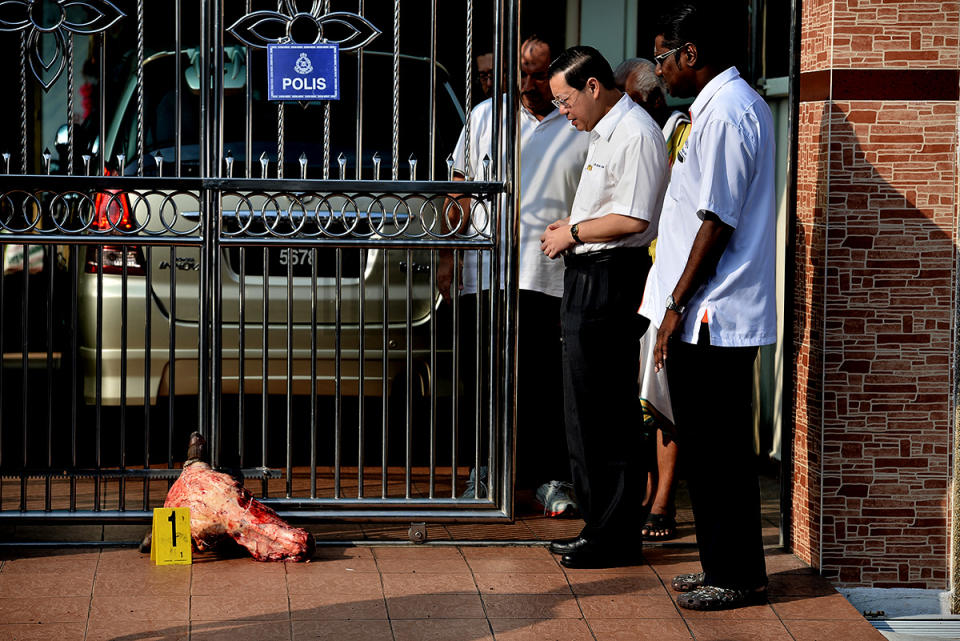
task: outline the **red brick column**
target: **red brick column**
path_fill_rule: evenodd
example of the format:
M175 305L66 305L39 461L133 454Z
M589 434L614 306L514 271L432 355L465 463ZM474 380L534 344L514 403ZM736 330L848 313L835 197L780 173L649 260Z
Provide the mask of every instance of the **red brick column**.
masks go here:
M874 587L946 588L949 580L949 488L952 462L954 341L957 281L957 101L960 96L960 3L871 0L822 0L803 3L799 124L794 326L793 545L798 555L841 584Z

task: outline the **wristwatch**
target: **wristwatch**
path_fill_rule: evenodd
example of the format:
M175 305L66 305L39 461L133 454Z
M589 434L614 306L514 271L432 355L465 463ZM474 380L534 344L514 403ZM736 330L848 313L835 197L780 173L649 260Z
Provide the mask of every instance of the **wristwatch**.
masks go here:
M581 240L579 236L579 223L571 225L570 232L573 239L576 244L584 244L584 241Z
M674 311L681 315L685 312L685 306L677 304L674 299L672 294L669 294L666 299L666 309L669 310Z

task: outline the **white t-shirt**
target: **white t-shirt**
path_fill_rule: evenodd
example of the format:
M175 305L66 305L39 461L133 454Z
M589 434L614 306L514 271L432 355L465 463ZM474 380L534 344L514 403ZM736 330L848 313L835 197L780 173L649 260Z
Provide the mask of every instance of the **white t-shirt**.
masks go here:
M618 214L648 221L649 225L644 232L623 236L612 241L579 244L574 247L574 253L583 253L618 247L645 247L656 237L658 220L668 177L668 159L662 131L651 116L625 93L609 112L602 117L590 133L590 146L586 163L583 167L571 213L570 224L577 223L611 214Z
M640 311L658 326L662 323L667 295L672 293L682 273L702 222L696 213L703 209L711 212L735 229L713 275L687 302L679 339L696 344L701 321L709 322L711 344L721 346L757 346L776 342L775 231L775 187L774 134L771 111L761 97L742 79L734 66L712 79L699 94L691 107L692 127L686 143L674 163L660 221L656 260L649 274Z
M520 204L519 247L519 289L536 291L558 297L563 293L563 262L547 258L540 249L540 237L549 224L569 215L589 142L588 135L573 128L556 109L540 120L521 105L518 116L520 124ZM470 120L469 171L464 157L466 128L462 131L454 152L454 168L469 180L483 178L483 156L493 157L493 138L492 99L487 99L472 110ZM463 281L465 293L477 293L477 251L465 251L464 256ZM489 202L483 208L476 202L472 214L473 220L468 232L490 233L489 215L492 210ZM482 289L490 288L489 258L485 254L482 275ZM501 265L501 288L504 282L504 265ZM505 228L501 219L501 234Z

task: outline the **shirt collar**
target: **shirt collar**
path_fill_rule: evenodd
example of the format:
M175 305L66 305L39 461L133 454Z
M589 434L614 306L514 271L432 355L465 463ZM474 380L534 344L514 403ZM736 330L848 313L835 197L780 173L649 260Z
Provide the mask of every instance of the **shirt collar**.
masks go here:
M740 77L739 72L734 65L727 69L711 79L698 95L690 107L690 112L692 119L698 118L700 114L712 98L719 90L724 85Z
M592 131L595 138L601 138L609 140L619 123L628 112L637 105L628 95L624 93L616 104L597 122Z
M560 116L559 110L555 108L550 111L542 120L538 119L534 113L527 108L520 101L520 113L525 117L531 120L536 124L544 124Z

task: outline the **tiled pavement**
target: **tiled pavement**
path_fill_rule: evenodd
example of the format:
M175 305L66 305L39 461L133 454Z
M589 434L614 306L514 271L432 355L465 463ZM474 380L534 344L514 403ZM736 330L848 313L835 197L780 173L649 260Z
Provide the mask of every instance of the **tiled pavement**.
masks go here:
M777 549L776 487L768 482L765 487L764 524L771 603L721 613L696 613L677 608L668 583L675 574L698 571L691 516L683 491L678 495L679 538L669 545L645 547L645 565L597 571L567 570L542 546L481 546L455 543L485 540L547 540L576 534L583 523L572 519L548 519L539 514L530 496L518 492L518 520L512 524L430 524L429 539L442 545L396 545L407 540L406 524L334 524L310 527L324 541L312 562L303 564L257 563L246 557L198 554L190 567L157 567L131 547L22 549L0 548L0 639L57 641L256 640L328 639L338 641L516 641L711 640L734 641L885 641L831 585L793 556ZM75 526L64 528L22 526L0 531L0 538L119 541L140 539L146 526ZM370 545L350 545L347 541L362 541Z
M148 557L128 548L69 550L4 550L0 570L0 640L139 641L162 639L258 641L301 639L419 641L493 640L502 641L656 640L859 641L884 639L840 594L792 555L769 549L770 604L717 613L697 613L678 609L667 585L674 574L697 570L696 550L688 546L648 547L645 565L597 571L566 570L544 547L418 546L322 546L310 564L257 563L250 559L198 555L193 566L152 567Z

